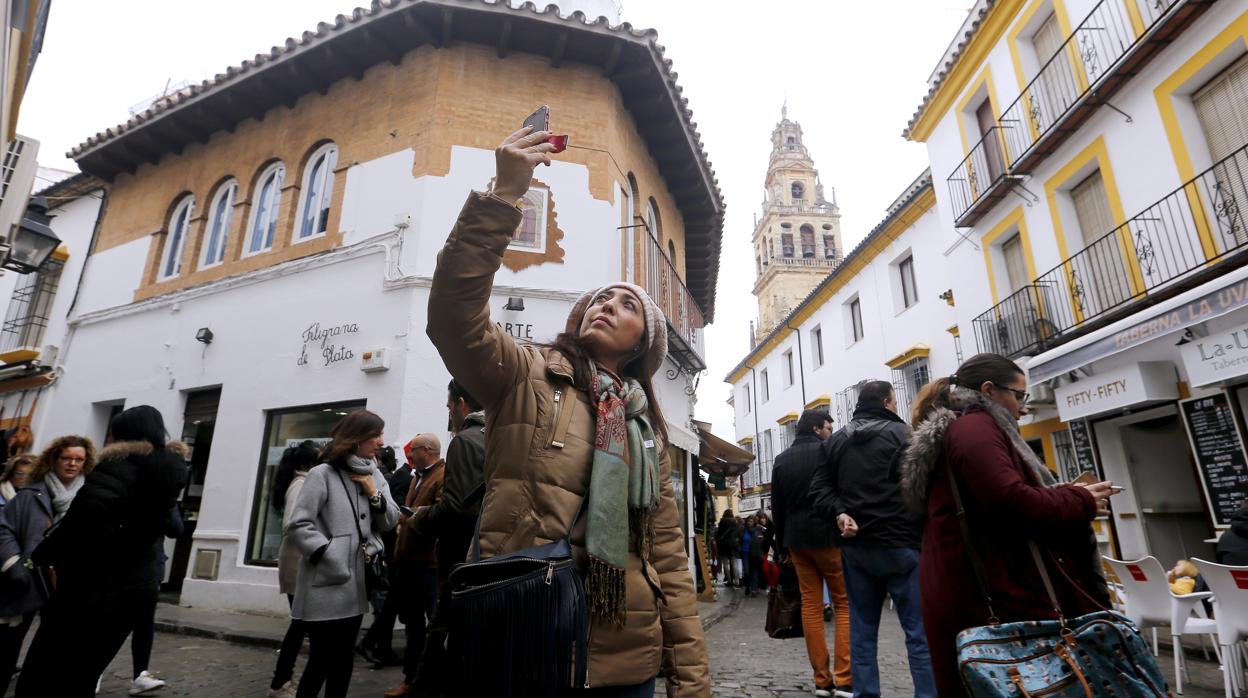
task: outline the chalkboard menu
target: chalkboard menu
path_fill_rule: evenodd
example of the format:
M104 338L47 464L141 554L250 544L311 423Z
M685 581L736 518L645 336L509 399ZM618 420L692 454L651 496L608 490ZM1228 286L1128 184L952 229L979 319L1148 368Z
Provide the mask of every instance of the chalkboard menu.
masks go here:
M1086 420L1082 419L1070 421L1069 428L1072 439L1075 458L1080 472L1091 472L1100 475L1096 456L1096 452L1090 427Z
M1181 402L1184 420L1201 475L1202 485L1217 527L1228 527L1231 515L1248 500L1248 458L1229 397L1224 391L1210 396L1191 399Z

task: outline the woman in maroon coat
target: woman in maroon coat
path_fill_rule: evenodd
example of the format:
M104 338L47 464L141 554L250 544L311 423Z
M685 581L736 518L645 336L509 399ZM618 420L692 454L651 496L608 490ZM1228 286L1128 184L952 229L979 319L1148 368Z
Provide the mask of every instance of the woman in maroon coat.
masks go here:
M1063 610L1069 618L1109 607L1109 598L1090 522L1106 507L1112 484L1060 485L1021 437L1017 422L1024 409L1027 383L1022 369L1000 355L982 354L967 360L953 377L936 381L924 388L914 408L915 431L902 465L903 490L913 505L928 512L921 549L920 568L924 622L940 696L965 696L957 662L956 636L962 629L989 624L989 612L968 555L949 482L951 468L963 499L973 549L982 562L995 613L1001 622L1058 618L1047 595L1027 543L1033 539L1040 549Z

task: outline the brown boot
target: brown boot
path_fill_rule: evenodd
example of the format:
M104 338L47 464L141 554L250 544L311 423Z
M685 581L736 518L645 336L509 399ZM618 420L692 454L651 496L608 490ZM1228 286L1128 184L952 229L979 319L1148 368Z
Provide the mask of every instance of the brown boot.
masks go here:
M405 681L398 686L385 692L383 695L386 698L402 698L409 695L410 687Z

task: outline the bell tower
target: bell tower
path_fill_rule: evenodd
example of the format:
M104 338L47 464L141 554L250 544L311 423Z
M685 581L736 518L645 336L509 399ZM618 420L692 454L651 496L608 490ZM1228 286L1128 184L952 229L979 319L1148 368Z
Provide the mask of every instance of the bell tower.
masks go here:
M772 149L765 181L762 216L756 219L752 240L756 271L756 280L753 290L759 304L759 324L755 340L760 339L772 331L839 263L843 256L839 212L834 192L829 202L812 158L804 145L801 125L787 118L787 104L782 108L780 121L772 132Z

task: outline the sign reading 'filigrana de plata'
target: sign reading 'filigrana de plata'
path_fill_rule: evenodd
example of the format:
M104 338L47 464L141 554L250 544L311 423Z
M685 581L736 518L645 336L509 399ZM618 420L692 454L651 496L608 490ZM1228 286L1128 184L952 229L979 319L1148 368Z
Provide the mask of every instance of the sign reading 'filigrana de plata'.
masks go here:
M1248 373L1248 327L1241 327L1232 331L1215 334L1205 338L1196 340L1182 346L1180 350L1184 365L1187 371L1190 384L1195 387L1203 386L1234 378Z
M1082 379L1076 382L1061 386L1055 392L1059 414L1064 422L1113 411L1123 408L1147 403L1178 399L1177 375L1173 364L1166 362L1140 362Z

